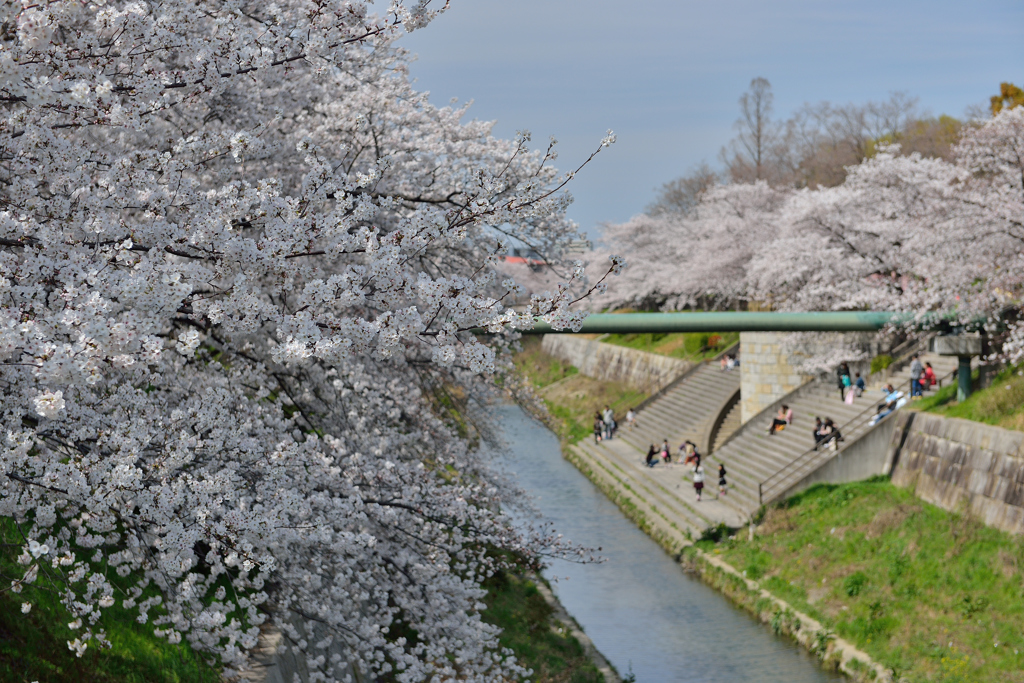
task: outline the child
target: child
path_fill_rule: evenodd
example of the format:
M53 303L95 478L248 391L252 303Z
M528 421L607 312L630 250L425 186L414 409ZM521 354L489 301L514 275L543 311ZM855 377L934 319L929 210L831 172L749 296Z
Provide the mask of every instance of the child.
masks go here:
M727 491L726 470L724 463L720 463L718 470L719 480L718 482L719 486L720 495L726 495Z

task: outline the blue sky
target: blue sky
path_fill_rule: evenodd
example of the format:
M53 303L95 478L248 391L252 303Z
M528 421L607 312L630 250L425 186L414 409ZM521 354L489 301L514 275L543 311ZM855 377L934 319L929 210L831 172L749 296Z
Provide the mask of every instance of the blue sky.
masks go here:
M471 117L497 121L495 133L509 138L519 129L531 130L535 147L544 145L551 134L560 141L560 168L572 168L597 147L606 129L614 129L619 142L603 152L570 186L576 201L568 214L596 238L600 223L624 221L650 203L658 186L705 160L717 166L718 151L732 136L738 98L755 76L768 77L774 88L776 115L782 119L804 102L830 101L840 103L885 99L891 91L906 90L930 113L960 116L968 105L986 103L1002 80L1024 83L1024 3L1019 0L959 2L877 1L842 2L721 0L703 2L656 0L452 0L450 10L424 30L404 37L400 43L419 57L410 70L420 90L429 90L436 105L455 97L474 101Z

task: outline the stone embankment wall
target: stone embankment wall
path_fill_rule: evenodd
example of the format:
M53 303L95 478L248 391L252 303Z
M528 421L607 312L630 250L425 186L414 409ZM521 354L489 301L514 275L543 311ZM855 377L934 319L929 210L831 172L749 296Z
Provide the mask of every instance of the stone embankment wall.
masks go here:
M788 333L770 332L740 332L741 382L741 421L745 423L786 395L813 379L811 375L802 374L795 366L798 360L782 354L782 339Z
M892 479L897 485L912 487L919 498L948 510L966 509L986 524L1013 533L1024 533L1024 433L961 419L944 417L920 412L900 411L890 444L888 458L893 463Z
M550 334L543 337L542 348L545 353L570 363L584 375L604 381L621 382L635 389L649 393L653 393L663 388L694 366L694 363L628 348L563 334Z

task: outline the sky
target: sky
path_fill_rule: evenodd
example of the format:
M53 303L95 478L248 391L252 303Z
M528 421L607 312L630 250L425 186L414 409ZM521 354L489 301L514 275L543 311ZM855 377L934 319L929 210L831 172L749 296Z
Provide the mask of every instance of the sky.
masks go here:
M495 135L512 138L518 130L530 130L534 147L544 147L551 135L559 140L559 168L572 169L597 148L607 129L615 130L618 143L604 150L569 185L575 201L568 213L592 238L599 238L601 223L623 221L643 210L662 183L684 174L704 160L717 168L719 149L733 137L739 97L755 77L766 77L773 85L776 118L785 118L805 102L859 103L887 98L894 90L916 95L926 113L961 116L969 105L985 105L1003 80L1024 84L1024 3L1019 0L929 1L711 0L451 0L451 8L426 28L403 37L399 43L419 57L410 68L418 89L429 91L434 104L473 100L469 118L496 121Z

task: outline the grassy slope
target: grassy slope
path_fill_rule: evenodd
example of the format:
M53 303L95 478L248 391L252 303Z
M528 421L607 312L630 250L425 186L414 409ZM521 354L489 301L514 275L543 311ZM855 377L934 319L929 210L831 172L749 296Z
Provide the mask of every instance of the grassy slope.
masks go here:
M515 358L516 366L527 378L544 400L551 415L555 418L557 431L560 437L570 443L574 443L592 434L594 413L607 405L613 408L618 420L622 423L626 411L644 399L646 395L623 384L596 380L579 374L576 368L543 352L540 338L529 337L523 340L523 349Z
M0 682L79 683L85 681L100 683L210 683L220 680L218 670L210 666L185 644L173 645L154 635L152 622L145 625L137 623L138 610L124 610L119 603L104 611L102 623L113 646L110 650L101 650L92 642L80 659L66 645L80 633L67 628L71 618L60 603L56 587L40 572L40 577L19 595L7 590L0 595ZM5 577L20 576L25 568L17 565L14 557L20 550L13 533L13 524L8 520L3 529L4 542L0 554L0 573ZM30 613L23 614L20 606L27 601L33 603Z
M529 678L536 683L601 683L605 678L587 657L580 643L570 634L563 631L552 618L553 611L532 581L501 572L492 577L485 583L488 593L485 601L488 606L482 615L485 621L500 626L503 630L500 639L502 646L512 649L521 665L531 668L535 673Z
M990 386L974 393L963 403L956 403L956 386L954 382L942 388L935 396L924 399L916 404L914 408L952 417L957 417L999 426L1024 432L1024 372L1024 368L1017 366L1005 370L994 378Z
M816 618L910 681L1024 682L1024 542L968 517L944 511L914 498L912 492L895 487L885 479L852 484L817 486L791 499L781 508L769 510L753 542L747 542L745 533L716 545L701 541L700 546L719 555L752 578L761 578L764 587Z
M615 334L602 337L601 342L623 346L656 354L695 361L710 359L739 340L739 333L733 332L719 333L625 334ZM709 341L714 341L717 336L717 343L709 346Z

